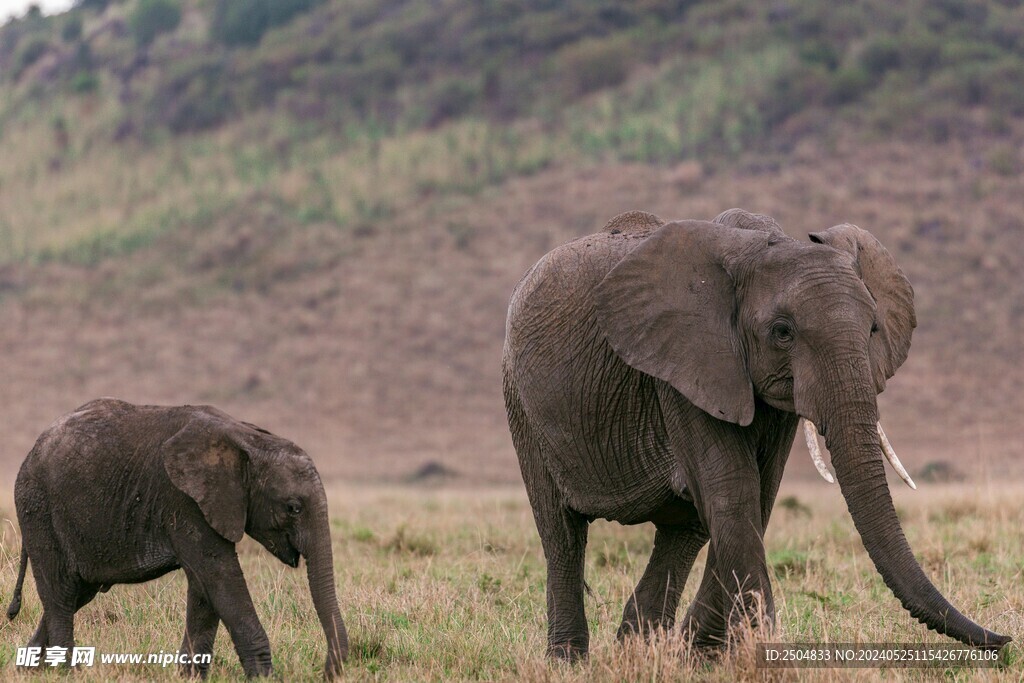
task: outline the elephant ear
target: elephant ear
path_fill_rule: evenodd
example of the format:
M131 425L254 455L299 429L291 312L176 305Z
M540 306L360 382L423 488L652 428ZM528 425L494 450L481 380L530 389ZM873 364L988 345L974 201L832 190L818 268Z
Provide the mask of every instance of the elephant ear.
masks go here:
M229 426L205 417L195 417L179 431L162 444L163 465L173 485L195 501L207 522L219 535L236 544L243 536L246 520L247 496L244 484L244 470L249 459L245 444Z
M914 295L912 286L887 249L869 232L851 224L840 224L823 231L809 234L811 241L827 245L851 255L866 287L876 303L876 328L871 335L869 350L877 390L881 393L887 379L891 377L907 358L913 330L917 324L913 301Z
M669 383L695 405L718 419L749 426L755 413L753 389L735 322L737 292L728 266L742 251L767 247L768 236L759 232L732 228L701 221L679 221L661 227L614 266L594 291L598 322L613 350L631 367Z

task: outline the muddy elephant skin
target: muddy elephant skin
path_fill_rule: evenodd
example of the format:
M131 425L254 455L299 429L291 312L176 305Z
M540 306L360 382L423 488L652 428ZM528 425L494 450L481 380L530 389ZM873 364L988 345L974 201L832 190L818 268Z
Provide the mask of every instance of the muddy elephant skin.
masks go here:
M207 406L138 406L114 399L98 399L57 420L39 438L20 469L15 486L15 502L23 539L20 573L8 616L13 619L19 610L26 566L30 564L43 607L43 616L29 646L73 648L75 612L114 584L145 582L182 567L188 579L186 627L181 653L211 653L220 621L225 624L247 676L271 674L271 652L267 635L257 616L240 567L235 545L246 532L284 563L296 568L305 557L312 600L328 642L325 676L339 674L349 645L336 597L326 497L318 472L307 454L291 442ZM185 666L183 674L206 676L207 666Z

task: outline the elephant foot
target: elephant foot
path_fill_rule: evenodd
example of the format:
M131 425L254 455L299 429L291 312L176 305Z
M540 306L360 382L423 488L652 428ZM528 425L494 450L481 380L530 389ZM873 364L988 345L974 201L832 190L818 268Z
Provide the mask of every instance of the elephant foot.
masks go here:
M268 655L266 660L262 660L243 664L243 669L247 678L265 677L269 677L273 675L273 669Z
M705 656L715 656L726 649L727 643L727 636L725 632L712 631L705 629L688 628L684 627L681 631L681 636L683 640L689 644L692 652L696 655Z
M333 680L342 676L344 669L344 658L347 657L348 651L347 642L343 654L336 656L332 653L329 653L325 663L325 668L324 675L326 680Z
M588 643L576 643L571 641L561 643L549 644L547 651L547 656L552 659L566 662L572 664L585 659L588 657Z
M189 663L191 664L184 664L179 667L179 672L182 677L192 679L199 679L204 680L207 678L209 671L209 665L196 665Z
M720 641L711 642L705 641L703 642L692 642L689 653L690 658L695 662L702 664L714 665L722 660L725 656L728 650L725 644Z
M633 618L627 618L622 621L617 632L617 640L622 643L626 638L640 637L647 641L655 632L666 632L672 630L674 623L670 620L664 621Z

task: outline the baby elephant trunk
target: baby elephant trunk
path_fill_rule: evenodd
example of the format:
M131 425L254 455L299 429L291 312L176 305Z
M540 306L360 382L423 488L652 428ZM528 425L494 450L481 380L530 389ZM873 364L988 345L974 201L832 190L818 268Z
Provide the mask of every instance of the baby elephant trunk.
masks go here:
M349 648L347 634L340 612L336 595L333 566L333 557L329 529L329 521L325 508L322 527L316 530L305 553L311 598L326 637L327 645L327 655L325 667L325 678L332 679L341 674L343 662L347 656Z

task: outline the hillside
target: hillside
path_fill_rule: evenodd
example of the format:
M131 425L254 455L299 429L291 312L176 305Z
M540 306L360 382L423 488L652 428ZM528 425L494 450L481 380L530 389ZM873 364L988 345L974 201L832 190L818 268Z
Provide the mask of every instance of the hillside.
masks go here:
M913 473L932 460L949 459L965 474L1021 473L1022 360L1024 199L1019 190L1024 158L1024 9L1011 3L858 3L840 8L807 0L761 5L647 0L626 11L613 2L294 2L294 14L265 22L257 41L230 33L221 1L173 3L181 15L169 31L139 39L140 1L91 2L67 15L27 18L0 28L0 306L1 400L9 436L0 450L0 471L9 479L36 436L54 417L99 394L149 402L210 402L296 440L314 454L329 477L403 480L427 462L441 462L468 480L514 481L518 475L500 396L499 364L506 300L521 272L551 247L598 228L619 211L640 207L667 217L709 218L731 205L771 214L794 236L848 220L869 229L893 252L916 288L919 322L909 360L881 399L888 432ZM811 471L799 456L791 474Z

